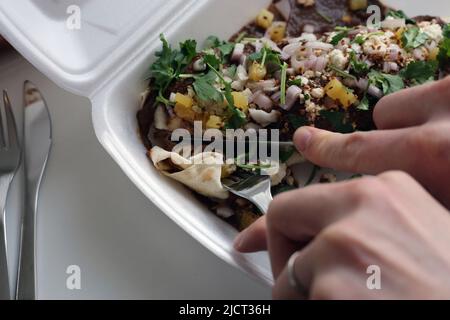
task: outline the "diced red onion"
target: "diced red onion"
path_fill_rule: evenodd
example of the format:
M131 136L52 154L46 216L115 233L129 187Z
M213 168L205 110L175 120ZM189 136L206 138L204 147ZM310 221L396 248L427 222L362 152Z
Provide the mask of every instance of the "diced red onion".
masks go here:
M251 89L252 91L256 91L273 92L279 90L279 86L277 86L276 81L275 79L270 79L268 80L264 80L256 82L249 82L247 85L247 87Z
M383 93L379 88L373 85L369 85L367 93L377 98L382 98L384 94Z
M400 51L400 47L397 45L394 44L390 45L388 49L389 53L389 60L392 61L397 61L398 57L399 59Z
M279 102L280 100L281 95L281 91L279 91L277 92L271 96L271 99L275 102Z
M232 61L240 61L240 60L244 53L244 48L245 48L244 44L240 43L236 43L231 58Z
M256 94L255 94L252 100L253 100L253 102L263 110L269 112L272 110L273 106L273 101L266 95L260 91Z
M299 98L302 92L302 91L298 86L294 85L288 88L286 92L286 103L285 105L281 105L280 107L285 110L288 111L292 108L295 103Z
M332 44L330 44L318 41L313 41L315 42L309 42L305 44L305 46L306 48L317 49L328 51L332 50L334 48Z
M317 58L315 65L313 69L316 71L322 72L324 70L328 63L328 61L327 57L323 56L321 56Z
M291 6L289 2L289 0L282 0L276 3L275 4L276 9L278 10L285 20L288 20L290 16L291 10Z
M282 52L289 58L295 54L302 46L302 44L300 43L291 43L293 44L288 44L288 45L284 47Z
M368 87L369 83L368 79L367 79L362 78L357 81L356 80L356 85L359 89L364 90L366 90Z
M396 19L388 18L381 22L381 24L382 28L387 29L394 30L405 27L406 25L405 19Z
M300 71L305 69L306 60L302 59L303 60L297 60L299 59L295 56L292 56L291 59L291 65L294 69L296 71Z

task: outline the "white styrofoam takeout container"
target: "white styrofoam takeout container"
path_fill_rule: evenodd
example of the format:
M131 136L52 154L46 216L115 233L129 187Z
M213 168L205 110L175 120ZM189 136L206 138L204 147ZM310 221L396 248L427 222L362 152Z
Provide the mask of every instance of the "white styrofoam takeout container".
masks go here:
M136 113L139 107L139 96L146 86L146 78L150 64L154 59L154 52L160 48L159 34L164 33L171 43L175 44L188 38L194 38L201 44L206 37L213 34L226 39L254 17L260 9L270 4L270 0L99 0L1 0L0 5L0 33L23 55L41 71L56 83L69 91L90 98L92 105L92 116L96 134L100 142L128 176L144 194L181 227L220 258L269 284L273 282L268 256L264 253L244 255L233 251L232 244L237 231L215 216L185 188L159 174L150 163L137 133ZM424 14L450 16L450 7L447 0L391 0L386 3L404 10L411 15ZM67 7L77 5L81 10L81 30L71 30L65 25L68 18Z

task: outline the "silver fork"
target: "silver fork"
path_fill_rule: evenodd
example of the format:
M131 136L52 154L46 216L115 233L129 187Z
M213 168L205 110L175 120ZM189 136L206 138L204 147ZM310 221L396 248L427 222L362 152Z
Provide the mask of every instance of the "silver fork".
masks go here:
M246 199L250 201L257 206L257 207L263 214L267 213L270 203L273 199L271 192L271 180L269 176L257 175L253 175L243 178L234 176L222 180L223 185L227 190L236 195Z
M9 99L6 91L3 91L3 98L5 121L5 129L0 109L0 216L0 300L11 299L8 271L7 246L6 221L6 214L5 209L7 196L10 185L20 163L21 153L21 149L19 145L16 122L14 117Z

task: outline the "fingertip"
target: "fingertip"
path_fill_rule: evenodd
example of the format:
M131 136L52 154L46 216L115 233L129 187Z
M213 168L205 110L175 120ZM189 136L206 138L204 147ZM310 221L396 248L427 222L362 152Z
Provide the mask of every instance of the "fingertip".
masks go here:
M294 137L294 142L296 146L300 152L304 152L308 150L308 148L310 145L314 132L315 128L311 127L301 127L295 132Z
M262 251L267 249L266 225L264 217L250 226L250 227L243 231L235 238L233 246L236 251L244 253L248 253Z

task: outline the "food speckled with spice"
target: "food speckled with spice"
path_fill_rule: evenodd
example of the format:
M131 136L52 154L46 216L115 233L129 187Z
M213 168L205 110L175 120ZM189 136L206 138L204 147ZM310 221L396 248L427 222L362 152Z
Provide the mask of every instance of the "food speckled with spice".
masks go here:
M312 1L282 0L274 2L268 9L261 10L254 20L226 42L212 35L201 46L194 40L187 40L174 49L161 34L162 48L151 68L150 82L138 116L141 137L156 168L166 175L191 188L217 215L241 229L245 228L260 216L257 208L247 201L229 194L222 186L221 179L230 175L258 174L261 167L211 163L206 161L224 158L220 153L206 153L205 162L198 165L189 165L191 158L171 157L174 144L170 139L171 133L181 127L193 133L195 121L201 121L203 130L216 129L224 132L227 128L249 130L264 128L279 129L281 141L291 141L295 130L306 125L343 133L375 130L372 115L376 103L384 96L409 87L438 79L448 74L450 51L450 26L438 18L429 17L409 18L402 12L382 7L384 16L379 29L371 29L364 25L366 5L380 2L363 0L318 0ZM297 181L291 168L305 159L292 148L281 148L279 160L271 174L274 194L308 185L311 181ZM328 174L321 177L321 182L335 182L335 176ZM335 9L331 15L326 5Z

